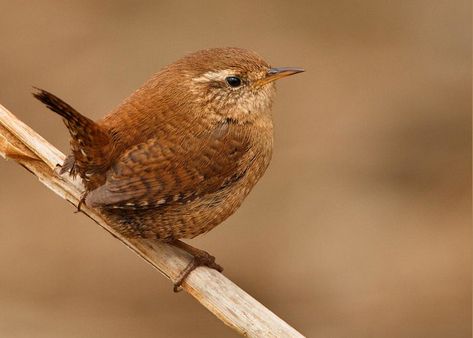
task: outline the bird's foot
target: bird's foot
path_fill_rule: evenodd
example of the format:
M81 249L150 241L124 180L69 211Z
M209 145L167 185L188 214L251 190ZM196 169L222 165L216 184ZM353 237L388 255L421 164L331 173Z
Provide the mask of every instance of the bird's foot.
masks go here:
M57 163L54 169L54 173L59 176L61 176L62 165L58 163Z
M192 260L184 270L179 275L176 282L174 282L174 292L178 292L182 290L181 286L184 281L192 271L196 268L200 266L206 266L221 272L223 271L223 267L222 267L215 262L215 257L211 255L207 252L193 247L181 241L175 241L171 243L171 244L187 252L193 256Z
M81 212L81 207L85 202L85 200L87 196L88 192L84 192L81 196L81 197L77 206L77 210L74 212L77 213Z

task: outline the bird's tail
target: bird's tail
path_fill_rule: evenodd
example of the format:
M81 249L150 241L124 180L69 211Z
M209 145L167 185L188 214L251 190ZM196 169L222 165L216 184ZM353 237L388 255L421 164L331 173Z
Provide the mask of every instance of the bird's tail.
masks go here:
M104 170L109 161L111 140L109 135L100 125L76 111L75 109L56 96L44 90L35 88L36 92L33 93L34 97L43 103L50 109L61 116L71 136L71 147L73 158L69 157L66 161L61 171L70 170L72 174L79 174L85 180L93 174Z

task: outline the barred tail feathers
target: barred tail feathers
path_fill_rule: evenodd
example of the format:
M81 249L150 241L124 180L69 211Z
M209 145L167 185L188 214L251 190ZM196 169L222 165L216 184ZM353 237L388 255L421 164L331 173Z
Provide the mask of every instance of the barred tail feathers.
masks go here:
M66 161L66 167L74 167L74 171L80 175L85 180L89 172L96 172L106 169L104 168L108 163L108 159L110 152L110 138L107 132L100 126L92 120L79 113L75 109L53 94L41 89L35 88L37 90L33 94L34 97L43 103L51 110L61 116L71 136L71 148L74 159L72 165Z

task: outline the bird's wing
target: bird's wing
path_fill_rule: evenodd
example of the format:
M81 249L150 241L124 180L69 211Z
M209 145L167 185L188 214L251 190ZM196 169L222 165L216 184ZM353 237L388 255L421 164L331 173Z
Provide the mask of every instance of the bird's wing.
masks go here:
M194 138L192 142L170 143L162 140L152 139L132 147L122 155L109 171L106 183L88 194L86 201L87 205L108 208L139 209L152 208L186 202L221 189L240 179L245 173L254 158L247 139L243 137L232 137L227 134L222 137L219 132L211 135Z

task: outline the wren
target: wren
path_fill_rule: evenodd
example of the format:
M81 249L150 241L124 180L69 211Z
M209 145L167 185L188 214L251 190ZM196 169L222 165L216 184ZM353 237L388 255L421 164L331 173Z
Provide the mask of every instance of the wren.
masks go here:
M62 165L61 172L81 177L85 190L82 202L99 210L113 221L112 225L124 236L150 238L172 243L181 238L191 238L210 230L234 213L268 167L273 150L273 125L271 111L275 88L275 80L304 71L299 68L273 68L254 52L238 48L215 48L194 52L163 68L115 109L102 119L94 122L51 93L38 89L34 96L63 118L71 136L71 153ZM196 257L201 250L189 250Z

